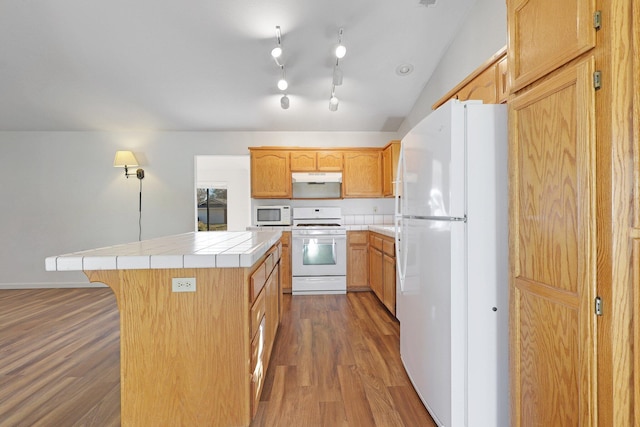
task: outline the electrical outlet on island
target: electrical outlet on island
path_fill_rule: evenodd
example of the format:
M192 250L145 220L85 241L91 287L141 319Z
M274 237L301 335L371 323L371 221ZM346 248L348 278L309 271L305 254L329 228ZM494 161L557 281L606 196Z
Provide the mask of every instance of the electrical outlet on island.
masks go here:
M172 292L196 292L196 278L172 278Z

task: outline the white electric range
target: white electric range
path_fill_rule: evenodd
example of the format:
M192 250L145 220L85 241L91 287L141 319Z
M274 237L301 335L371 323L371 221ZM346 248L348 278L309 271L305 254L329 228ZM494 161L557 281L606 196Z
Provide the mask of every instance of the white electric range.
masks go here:
M302 207L293 209L292 240L292 295L346 294L346 228L343 223L341 208L337 207Z

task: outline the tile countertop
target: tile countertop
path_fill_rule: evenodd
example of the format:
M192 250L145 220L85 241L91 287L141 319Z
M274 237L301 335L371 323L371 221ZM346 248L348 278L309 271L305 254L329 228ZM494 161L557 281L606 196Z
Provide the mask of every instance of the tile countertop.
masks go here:
M45 270L50 271L78 271L183 268L216 268L251 267L281 238L281 231L270 231L236 231L192 232L101 248L48 257L45 261Z
M395 226L393 225L369 225L367 230L395 238Z

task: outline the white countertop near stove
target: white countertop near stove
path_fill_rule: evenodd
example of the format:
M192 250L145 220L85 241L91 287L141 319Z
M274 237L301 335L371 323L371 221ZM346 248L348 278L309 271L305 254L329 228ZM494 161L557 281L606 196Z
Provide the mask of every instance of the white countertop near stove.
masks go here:
M76 271L187 268L216 268L251 267L281 238L281 231L271 230L269 231L229 231L193 232L163 237L136 242L48 257L45 261L45 270L50 271Z
M374 232L385 235L389 237L394 237L395 239L395 226L393 225L369 225L367 230Z

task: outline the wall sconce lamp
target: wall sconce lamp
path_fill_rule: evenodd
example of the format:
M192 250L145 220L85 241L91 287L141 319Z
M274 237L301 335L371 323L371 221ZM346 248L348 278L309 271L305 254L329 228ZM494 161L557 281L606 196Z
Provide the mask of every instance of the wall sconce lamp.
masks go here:
M134 167L138 166L138 162L134 155L131 151L117 151L114 160L113 167L124 167L126 178L135 174L128 172L128 167ZM138 222L139 230L138 240L141 241L142 217L142 180L144 177L144 170L139 167L136 171L135 175L139 180L139 218Z
M138 166L138 162L134 155L132 151L117 151L114 160L113 167L124 167L126 177L133 176L135 175L138 179L142 180L144 177L144 170L140 168L136 170L135 174L128 172L128 167L134 167Z

